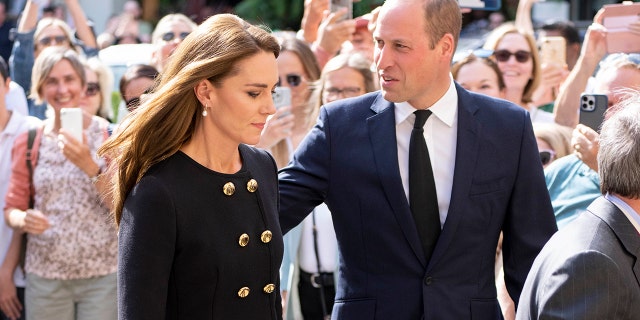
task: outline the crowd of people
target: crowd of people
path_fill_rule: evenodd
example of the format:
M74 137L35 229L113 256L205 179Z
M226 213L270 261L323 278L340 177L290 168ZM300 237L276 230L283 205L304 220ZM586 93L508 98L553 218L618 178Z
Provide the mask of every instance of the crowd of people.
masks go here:
M140 3L129 0L100 35L95 34L78 0L63 0L73 27L54 13L45 13L47 0L26 0L9 55L0 59L0 203L5 216L0 222L0 319L445 319L634 318L640 295L632 265L640 253L640 213L638 181L640 145L640 53L608 51L601 11L583 35L570 21L551 21L534 28L530 15L535 0L519 1L516 20L493 25L484 45L454 61L465 11L453 0L390 0L361 17L342 19L347 10L329 11L329 0L305 0L300 30L272 32L228 12L216 14L198 24L181 13L166 14L154 26L141 19ZM98 54L108 46L150 43L153 49L148 64L131 64L118 80ZM580 123L580 100L583 93L606 95L609 107L601 127L593 128ZM547 60L539 49L541 40L553 36L565 39L564 64ZM66 110L81 108L80 140L67 125ZM640 22L630 21L629 33L640 41ZM289 103L275 108L273 96L287 94ZM123 102L114 109L113 98Z

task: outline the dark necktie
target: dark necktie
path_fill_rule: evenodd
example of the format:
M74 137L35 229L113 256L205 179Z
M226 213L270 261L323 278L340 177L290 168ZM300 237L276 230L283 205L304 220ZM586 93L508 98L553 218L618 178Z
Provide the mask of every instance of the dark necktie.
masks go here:
M432 113L430 110L418 110L414 112L416 117L410 140L409 153L409 192L410 206L417 228L425 254L427 263L428 263L441 231L437 198L434 177L426 142L423 135L425 122Z

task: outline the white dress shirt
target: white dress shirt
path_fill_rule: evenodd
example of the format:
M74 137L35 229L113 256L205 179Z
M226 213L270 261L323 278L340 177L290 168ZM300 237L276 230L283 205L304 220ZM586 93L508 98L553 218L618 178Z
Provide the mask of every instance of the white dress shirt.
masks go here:
M456 152L458 116L458 95L452 77L450 77L450 85L448 90L441 99L428 108L433 112L424 125L424 134L429 152L436 188L441 226L445 223L450 203ZM409 144L415 118L414 112L422 106L412 106L406 101L401 103L395 103L395 113L398 160L401 177L406 196L409 201Z

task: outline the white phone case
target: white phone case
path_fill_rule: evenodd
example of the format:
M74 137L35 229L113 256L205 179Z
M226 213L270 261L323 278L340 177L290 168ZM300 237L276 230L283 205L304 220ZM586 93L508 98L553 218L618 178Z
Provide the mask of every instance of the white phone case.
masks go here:
M61 127L67 131L71 133L72 136L82 143L83 139L83 128L82 109L78 108L62 108L60 116L61 118Z

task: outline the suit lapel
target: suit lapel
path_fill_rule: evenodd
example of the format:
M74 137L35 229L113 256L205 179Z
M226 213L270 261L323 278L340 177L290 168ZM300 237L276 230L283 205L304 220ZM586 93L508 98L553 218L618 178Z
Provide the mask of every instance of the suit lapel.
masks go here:
M463 217L458 207L464 204L472 183L474 166L469 164L475 163L478 156L478 136L480 132L480 127L474 116L478 108L473 102L469 94L456 84L458 96L458 123L454 175L451 194L450 204L445 223L441 234L431 259L429 266L432 268L444 253L453 240L458 226Z
M373 151L377 171L385 194L391 205L396 219L415 255L419 259L423 266L427 266L421 244L406 197L400 176L397 152L397 147L394 105L382 98L380 93L370 108L377 114L367 119L367 123L371 146Z
M640 257L640 237L636 229L621 210L612 203L603 197L599 197L586 209L600 218L611 228L627 251L636 258L633 269L638 284L640 287L640 262L637 258Z

